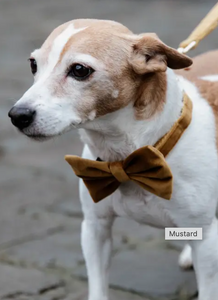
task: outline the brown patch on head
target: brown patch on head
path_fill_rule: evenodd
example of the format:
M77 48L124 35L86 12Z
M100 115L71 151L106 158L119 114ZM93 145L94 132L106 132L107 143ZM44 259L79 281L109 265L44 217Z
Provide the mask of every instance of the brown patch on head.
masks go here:
M211 51L206 53L205 53L198 56L193 59L193 64L191 68L187 71L183 70L178 71L175 73L184 77L194 83L198 88L201 94L208 102L211 106L215 117L216 127L216 131L217 149L218 147L218 82L213 82L201 79L201 77L211 75L218 75L218 64L216 63L218 60L218 51Z
M132 101L134 101L135 115L137 119L143 119L152 117L157 112L162 110L166 97L166 89L167 87L165 70L169 67L174 69L187 67L192 63L191 59L186 56L181 54L176 50L167 46L154 34L145 34L138 36L134 35L125 27L118 23L110 21L97 21L87 24L84 21L76 20L73 25L79 28L82 26L86 28L71 37L66 44L60 56L59 62L61 62L64 56L73 51L88 54L102 62L108 75L107 80L114 84L105 87L108 93L101 90L104 83L99 83L90 87L90 91L97 97L94 108L91 100L85 106L81 104L81 111L87 110L86 115L91 111L95 109L97 117L113 112L124 107ZM111 96L113 88L119 92L119 96L116 100ZM90 99L87 95L86 99Z
M81 22L81 20L77 20L73 23L75 27L81 28L81 26L85 29L72 36L65 45L60 56L59 62L60 64L65 56L72 52L85 54L89 55L99 61L99 65L103 65L102 75L96 82L95 79L91 80L88 90L83 98L86 103L78 103L78 108L81 114L88 116L90 112L94 110L96 113L96 117L99 117L117 110L125 106L135 98L135 84L133 80L134 75L132 71L129 67L128 60L130 53L132 50L132 39L133 33L124 26L116 22L110 21L92 20L92 23ZM118 98L113 96L114 92L118 94ZM91 101L94 94L95 102Z
M116 61L118 52L117 46L119 45L119 48L125 47L125 44L122 44L122 39L118 38L122 34L131 34L131 31L123 25L113 21L91 20L75 20L73 23L75 28L86 28L82 31L71 37L66 44L62 51L60 58L60 62L64 55L73 49L78 53L83 53L91 55L94 57L103 61L109 57L111 58L113 57Z
M126 28L119 24L118 29L116 24L106 24L102 25L96 24L79 33L79 38L73 35L62 52L62 57L72 48L78 49L83 53L85 52L102 61L106 67L113 83L114 88L119 91L119 98L114 100L110 98L112 94L104 95L104 102L101 97L97 97L96 108L97 116L101 116L119 109L127 105L129 102L134 101L135 115L137 119L143 119L152 117L157 112L162 110L166 97L167 80L165 71L167 67L174 68L183 68L191 65L192 61L189 57L181 54L176 50L167 46L154 34L145 34L138 36L131 34ZM102 96L102 92L98 93L94 93Z
M97 23L100 26L102 26L101 22L102 23L110 23L115 25L119 25L125 28L124 26L118 23L111 21L107 21L92 19L77 19L65 23L61 25L54 29L45 41L42 46L41 49L44 53L48 55L52 47L52 45L55 39L71 24L73 25L74 29L85 28Z

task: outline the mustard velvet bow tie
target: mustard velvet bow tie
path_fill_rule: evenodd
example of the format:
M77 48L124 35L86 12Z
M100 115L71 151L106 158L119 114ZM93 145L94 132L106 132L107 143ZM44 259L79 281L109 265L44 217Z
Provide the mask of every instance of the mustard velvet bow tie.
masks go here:
M130 154L125 160L113 162L95 161L85 159L72 155L66 155L65 159L71 166L78 177L82 178L94 202L98 202L113 193L123 182L132 181L151 193L165 199L170 200L172 194L173 178L171 171L165 159L166 155L171 151L183 133L190 123L192 118L192 102L185 93L183 100L184 103L181 116L173 126L169 132L153 146L146 146L139 149Z

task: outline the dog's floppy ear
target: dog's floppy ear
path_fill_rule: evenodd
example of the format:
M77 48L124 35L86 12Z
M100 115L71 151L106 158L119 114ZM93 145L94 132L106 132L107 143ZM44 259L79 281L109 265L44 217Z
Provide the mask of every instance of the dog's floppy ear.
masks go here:
M188 67L192 64L192 59L180 53L175 49L168 46L161 41L156 34L152 33L147 34L143 34L138 36L137 40L133 43L133 47L131 56L129 62L133 68L136 73L141 74L156 72L162 72L166 71L167 67L174 69L180 69Z

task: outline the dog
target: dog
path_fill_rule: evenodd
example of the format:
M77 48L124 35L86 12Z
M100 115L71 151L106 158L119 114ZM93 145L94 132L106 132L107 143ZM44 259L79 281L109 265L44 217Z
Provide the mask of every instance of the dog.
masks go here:
M56 28L45 41L41 48L34 51L29 58L34 80L33 85L10 110L9 115L13 124L24 134L34 140L44 141L73 129L79 129L81 138L85 144L82 157L94 160L99 156L101 160L111 162L124 159L135 150L146 145L153 145L167 133L180 116L183 105L183 92L188 95L193 105L192 121L176 145L166 158L174 177L172 199L167 201L152 194L131 182L124 183L111 195L97 204L93 203L89 193L80 179L80 195L84 217L82 224L82 248L87 268L89 287L89 300L108 300L108 271L110 263L112 244L111 230L114 219L118 216L131 218L138 222L160 228L171 227L202 227L204 240L190 241L181 254L179 261L181 266L190 267L193 263L196 273L200 300L218 300L218 239L216 214L218 191L218 159L217 155L218 137L217 128L218 124L217 97L218 69L216 65L218 52L209 53L194 59L194 66L188 71L183 70L193 64L191 59L166 45L153 33L148 33L136 35L123 25L113 21L79 19L64 24Z

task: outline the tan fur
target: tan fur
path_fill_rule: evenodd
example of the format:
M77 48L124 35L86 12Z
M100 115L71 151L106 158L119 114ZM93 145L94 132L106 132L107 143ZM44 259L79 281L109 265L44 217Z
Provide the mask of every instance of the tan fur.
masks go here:
M203 80L199 77L210 75L218 75L218 63L217 65L218 57L218 50L215 51L211 51L200 55L194 58L192 67L188 71L182 70L177 71L177 75L178 74L183 76L195 84L198 88L203 97L208 101L212 108L215 116L217 136L217 149L218 147L218 81L214 82Z
M82 31L77 34L78 35L73 35L68 41L63 50L60 57L60 62L63 56L73 47L77 50L75 51L89 54L99 59L98 55L103 53L104 51L111 56L116 53L116 49L114 49L114 39L119 37L118 33L121 34L133 34L130 30L121 24L113 21L107 21L84 19L86 20L74 20L73 25L75 29L80 28L86 28ZM108 53L110 49L113 53ZM116 60L117 55L113 58ZM104 60L104 56L103 57L100 58ZM107 55L105 55L105 58L107 58Z
M157 73L150 73L144 76L144 80L142 80L142 82L138 90L138 95L134 104L135 110L135 115L137 120L147 119L151 117L156 113L162 111L166 98L167 81L165 72L159 72ZM158 89L156 88L158 85Z

